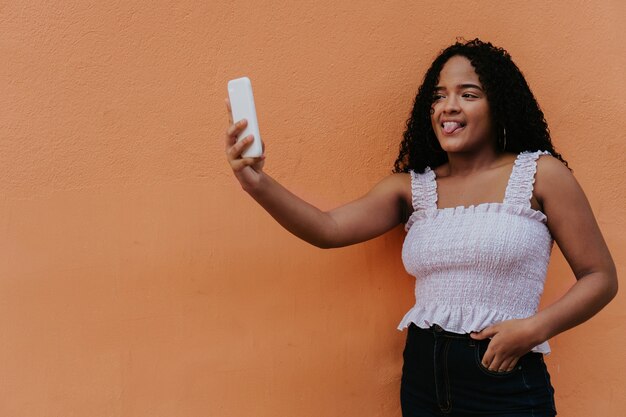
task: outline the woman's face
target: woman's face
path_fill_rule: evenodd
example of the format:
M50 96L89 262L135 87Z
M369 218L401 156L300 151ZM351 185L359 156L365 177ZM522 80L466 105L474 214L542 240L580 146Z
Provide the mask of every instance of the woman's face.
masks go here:
M491 116L488 100L479 78L469 60L463 56L454 56L446 62L441 71L438 84L435 88L431 114L432 127L443 150L447 152L474 152L486 146L496 147L496 136Z

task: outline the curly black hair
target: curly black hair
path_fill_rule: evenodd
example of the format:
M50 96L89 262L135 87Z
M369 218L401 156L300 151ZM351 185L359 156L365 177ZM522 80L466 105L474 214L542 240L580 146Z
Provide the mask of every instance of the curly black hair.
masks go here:
M398 173L413 170L422 174L426 167L435 168L447 162L447 154L441 147L431 126L431 111L435 89L443 66L452 56L464 56L470 61L484 88L491 111L491 116L498 133L498 141L503 142L500 136L506 128L506 149L500 151L515 153L543 150L548 151L567 166L567 162L555 151L544 116L522 73L505 50L478 39L467 41L459 41L445 49L438 55L426 73L424 80L417 93L411 115L407 122L399 154L395 162L393 172Z

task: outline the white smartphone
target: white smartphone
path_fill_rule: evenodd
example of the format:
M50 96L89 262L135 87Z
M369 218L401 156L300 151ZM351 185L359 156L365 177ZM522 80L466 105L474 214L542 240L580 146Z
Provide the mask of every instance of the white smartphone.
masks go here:
M243 157L258 157L262 155L262 146L257 117L250 79L246 77L235 79L228 81L228 92L231 106L233 121L235 123L240 120L245 118L248 123L245 129L237 136L237 141L241 140L249 135L253 135L254 139L252 144L247 147L242 154Z

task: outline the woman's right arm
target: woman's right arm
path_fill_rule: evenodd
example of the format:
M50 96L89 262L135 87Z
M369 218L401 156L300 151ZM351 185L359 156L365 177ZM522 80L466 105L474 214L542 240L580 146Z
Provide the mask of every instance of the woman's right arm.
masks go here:
M263 171L265 154L258 158L242 158L241 153L251 142L251 136L236 143L236 136L245 129L246 121L239 121L235 124L231 123L225 135L226 155L236 177L244 190L250 194L277 222L294 235L320 248L329 248L345 246L371 239L384 233L400 223L406 218L407 192L410 188L410 180L408 174L393 174L383 179L369 192L361 198L330 211L325 212L297 197Z

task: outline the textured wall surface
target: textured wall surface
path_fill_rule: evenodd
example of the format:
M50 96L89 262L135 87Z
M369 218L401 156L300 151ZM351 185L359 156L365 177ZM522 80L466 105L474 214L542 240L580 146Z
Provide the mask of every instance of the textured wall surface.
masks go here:
M626 9L623 1L337 1L80 1L46 2L26 0L0 3L0 415L13 417L330 416L399 416L399 383L404 335L394 328L412 301L413 280L403 270L399 256L404 232L399 228L378 239L349 248L323 252L286 233L239 188L224 158L222 136L227 124L224 102L227 80L248 74L254 85L262 135L268 146L266 171L302 197L326 210L361 195L390 171L416 89L435 54L458 36L483 38L507 49L525 74L545 112L556 144L586 191L620 271L624 272L626 204L624 139L625 43L623 25ZM561 416L626 416L625 298L623 289L616 300L590 322L554 338L549 363ZM556 247L542 304L549 304L572 286L575 278Z

